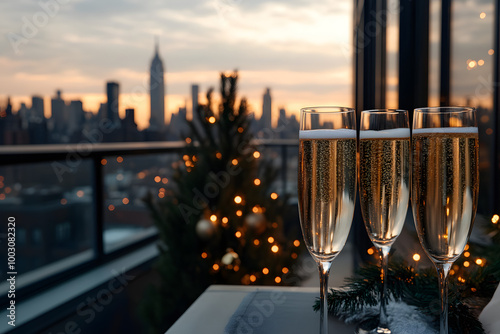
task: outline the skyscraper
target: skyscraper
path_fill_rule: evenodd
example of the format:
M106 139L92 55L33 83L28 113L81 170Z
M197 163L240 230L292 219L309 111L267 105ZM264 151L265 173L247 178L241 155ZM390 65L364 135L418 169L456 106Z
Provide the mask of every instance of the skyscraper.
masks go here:
M164 70L163 63L159 55L159 48L158 41L156 41L155 48L155 54L151 63L150 74L150 110L151 114L150 119L150 126L151 130L163 130L165 123L165 117L164 113L165 109L165 97L164 74Z
M196 84L192 84L191 87L192 106L191 111L191 115L192 119L196 118L194 116L197 110L198 104L199 86Z
M65 132L67 124L66 123L66 107L65 102L62 98L61 94L61 90L57 90L55 97L51 99L51 110L52 132L58 134L62 134Z
M261 126L265 129L271 129L272 127L272 101L270 93L270 88L266 88L266 92L263 96L263 100L262 115L260 120Z
M118 110L119 112L119 84L116 82L107 82L106 89L107 95L106 112L105 117L113 123L115 127L120 127L120 120Z

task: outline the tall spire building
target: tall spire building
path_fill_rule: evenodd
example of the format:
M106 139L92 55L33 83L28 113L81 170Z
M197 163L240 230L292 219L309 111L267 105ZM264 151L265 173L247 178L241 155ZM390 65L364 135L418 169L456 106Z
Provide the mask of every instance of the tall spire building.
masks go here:
M150 74L150 110L151 114L150 119L150 129L155 130L163 130L165 123L165 118L164 114L165 108L165 96L164 73L164 67L159 55L159 50L158 39L156 39L155 48L155 54L151 63Z
M265 129L271 129L272 127L272 100L270 92L270 88L266 88L265 94L263 96L263 100L262 115L260 119L261 126Z

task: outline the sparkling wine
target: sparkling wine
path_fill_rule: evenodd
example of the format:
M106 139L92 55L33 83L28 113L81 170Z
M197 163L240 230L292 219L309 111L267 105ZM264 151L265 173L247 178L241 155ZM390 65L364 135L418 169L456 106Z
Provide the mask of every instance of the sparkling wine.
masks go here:
M409 174L410 166L410 133L409 129L400 128L381 131L360 131L360 155L359 176L361 209L367 231L372 242L378 247L391 245L399 235L404 224L408 205L410 186Z
M470 233L476 210L479 184L478 165L478 135L477 128L472 127L452 128L415 129L413 135L413 153L412 197L413 211L420 241L428 255L436 262L448 262L456 260L463 251Z
M356 190L356 130L340 129L336 130L300 130L298 186L301 226L306 246L313 257L317 259L326 261L333 260L343 247L346 241L352 222Z

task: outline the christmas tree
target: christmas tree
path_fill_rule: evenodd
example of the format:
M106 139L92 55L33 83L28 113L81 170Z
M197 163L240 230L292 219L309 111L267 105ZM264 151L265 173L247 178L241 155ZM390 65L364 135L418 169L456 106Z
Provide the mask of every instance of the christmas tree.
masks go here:
M160 255L156 265L162 284L150 290L142 311L155 334L163 331L175 321L210 284L289 284L290 280L283 281L285 275L289 274L298 255L300 241L285 236L282 217L287 204L287 195L275 192L271 187L278 172L252 142L253 136L249 129L250 121L246 100L241 98L238 104L236 95L238 76L236 72L229 75L221 74L220 87L221 99L218 108L214 112L211 89L206 95L207 103L200 106L189 122L190 133L183 138L188 145L177 162L173 164L174 174L169 187L157 201L152 194L146 201L152 213L159 231L159 243Z

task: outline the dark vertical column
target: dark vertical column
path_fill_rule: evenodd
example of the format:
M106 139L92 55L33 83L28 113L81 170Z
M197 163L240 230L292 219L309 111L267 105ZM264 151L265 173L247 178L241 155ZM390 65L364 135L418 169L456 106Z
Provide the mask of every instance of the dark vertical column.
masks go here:
M387 15L387 0L354 0L354 7L354 88L355 108L357 112L357 120L359 125L360 115L362 110L378 108L385 108L386 84L386 37ZM357 200L352 229L352 233L357 253L355 257L355 265L360 261L368 261L372 259L365 251L373 245L367 235L366 231L360 210L359 199L358 195Z
M409 111L410 122L412 120L413 108L428 106L429 72L429 0L414 1L412 0L400 0L400 21L399 50L399 108L404 109Z
M450 83L451 75L450 77L451 67L451 0L442 0L441 17L441 36L440 59L440 106L450 106Z
M493 113L492 111L494 129L493 134L494 138L492 144L493 160L492 158L491 174L493 178L493 189L499 189L500 185L500 157L499 153L500 145L500 94L499 86L500 80L500 49L499 51L500 43L500 0L495 0L494 47L494 63L493 102ZM492 212L500 207L500 193L497 191L493 191L491 207Z
M94 236L94 252L95 257L98 262L102 261L104 253L103 234L104 205L104 175L103 168L101 164L102 156L97 155L93 157L94 185L93 191L94 197L94 213L95 217Z

